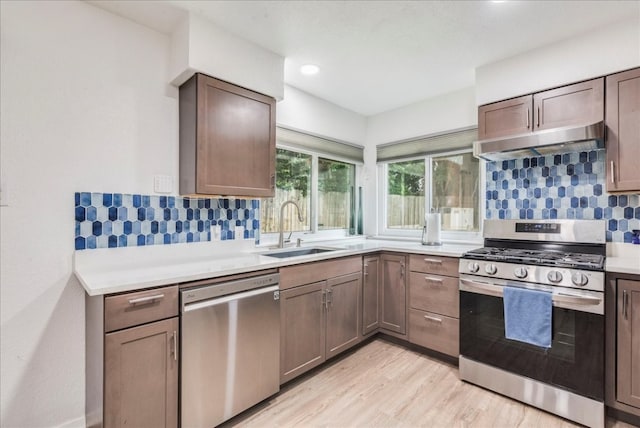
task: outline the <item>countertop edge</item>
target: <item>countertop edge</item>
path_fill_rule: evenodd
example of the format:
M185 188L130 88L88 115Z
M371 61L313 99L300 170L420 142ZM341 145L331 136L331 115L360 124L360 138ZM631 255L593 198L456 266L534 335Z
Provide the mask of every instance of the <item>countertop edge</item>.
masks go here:
M170 270L172 266L153 264L124 268L115 274L111 271L94 269L95 265L81 266L74 257L74 272L88 296L92 297L138 290L172 284L180 284L238 274L257 272L264 270L353 256L364 255L373 253L386 252L409 254L419 254L460 258L465 251L479 247L473 244L467 245L458 244L440 247L416 247L413 243L400 244L384 243L377 241L358 245L368 245L370 248L351 248L354 244L347 243L346 248L330 252L286 259L276 259L266 256L259 250L243 253L234 258L228 257L222 261L244 260L240 265L228 268L224 267L213 268L203 263L191 272L185 271L184 263L177 263L173 266L178 273L174 274L168 274L149 275L144 277L136 276L135 272L161 268L165 270ZM331 242L321 244L323 246L331 246Z

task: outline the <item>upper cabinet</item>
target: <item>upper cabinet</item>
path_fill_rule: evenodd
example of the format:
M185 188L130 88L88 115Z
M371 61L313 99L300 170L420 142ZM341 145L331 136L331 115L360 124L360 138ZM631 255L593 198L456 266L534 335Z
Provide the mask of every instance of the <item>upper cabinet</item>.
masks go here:
M262 197L273 197L275 190L275 99L229 83L198 73L182 85L179 92L180 184L180 194L220 195Z
M522 97L506 100L478 107L478 138L481 140L525 133L531 131L531 123L532 95L528 95Z
M599 78L516 98L480 106L478 110L478 139L483 140L521 134L566 126L591 123L604 120L604 78Z
M640 168L638 168L638 159L640 159L640 67L606 77L606 110L607 192L619 192L640 191Z
M604 120L604 78L591 80L533 94L533 112L534 116L533 125L533 131L597 122Z

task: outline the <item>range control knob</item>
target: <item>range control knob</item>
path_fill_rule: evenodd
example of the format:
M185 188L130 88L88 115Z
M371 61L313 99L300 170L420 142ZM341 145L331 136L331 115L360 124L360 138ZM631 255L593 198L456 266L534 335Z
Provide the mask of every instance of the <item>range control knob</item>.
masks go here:
M549 272L548 271L547 278L550 282L557 283L561 282L563 278L562 273L558 271L554 270L553 270Z
M578 286L582 286L586 285L588 281L588 277L584 274L579 272L576 272L572 274L571 279L573 283L574 284Z
M527 269L524 267L517 267L514 272L514 275L518 278L522 279L527 277L528 273Z
M468 271L472 273L476 273L478 272L480 268L478 263L476 262L469 262L467 266Z
M497 271L497 267L493 264L487 264L485 267L485 272L490 275L494 275Z

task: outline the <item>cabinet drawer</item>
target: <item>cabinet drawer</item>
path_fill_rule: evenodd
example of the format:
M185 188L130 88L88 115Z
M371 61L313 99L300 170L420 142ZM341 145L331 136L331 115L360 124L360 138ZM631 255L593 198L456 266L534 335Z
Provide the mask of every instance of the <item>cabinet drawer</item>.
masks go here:
M432 313L411 309L409 315L409 342L458 358L459 350L459 321L458 319Z
M409 292L410 306L416 309L445 315L456 318L459 318L459 302L458 279L453 277L448 277L414 272L410 272Z
M166 287L106 297L104 305L105 327L105 331L108 332L178 315L179 308L178 291L178 285Z
M332 278L362 271L362 256L350 257L303 264L280 268L280 289L286 289Z
M410 271L430 273L458 277L458 267L459 261L457 258L426 255L411 255L409 264L410 268Z

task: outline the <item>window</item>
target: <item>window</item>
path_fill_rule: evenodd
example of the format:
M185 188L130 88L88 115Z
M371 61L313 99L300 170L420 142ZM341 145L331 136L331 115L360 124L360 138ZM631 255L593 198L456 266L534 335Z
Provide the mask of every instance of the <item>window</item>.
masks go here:
M289 200L295 201L301 209L304 222L299 222L295 208L291 205L287 206L283 214L283 231L287 234L294 232L315 233L321 231L333 231L352 234L356 234L356 164L322 157L315 153L299 151L291 148L278 147L276 151L276 190L274 198L261 199L261 229L263 234L279 233L280 209L283 203Z
M440 156L428 158L431 164L431 208L442 215L442 231L480 231L479 194L479 161L469 152L452 155Z
M296 202L300 208L304 222L300 222L293 206L286 207L283 217L283 230L292 231L311 231L311 182L312 156L307 154L299 153L293 151L276 148L276 190L274 198L264 198L261 203L261 228L264 233L274 233L279 231L280 207L285 201L292 200Z
M341 229L350 229L350 233L354 235L355 185L355 165L347 163L326 159L318 158L318 230Z
M423 159L410 161L393 163L388 164L387 183L387 227L398 229L421 229L424 222L425 206L425 163Z
M480 164L470 151L458 151L436 155L429 155L416 159L381 164L383 206L385 211L380 217L383 221L381 232L387 234L403 234L415 235L423 228L425 212L438 212L442 214L442 225L443 237L455 240L456 234L461 238L463 233L475 234L479 232L481 219L479 194L480 180Z

